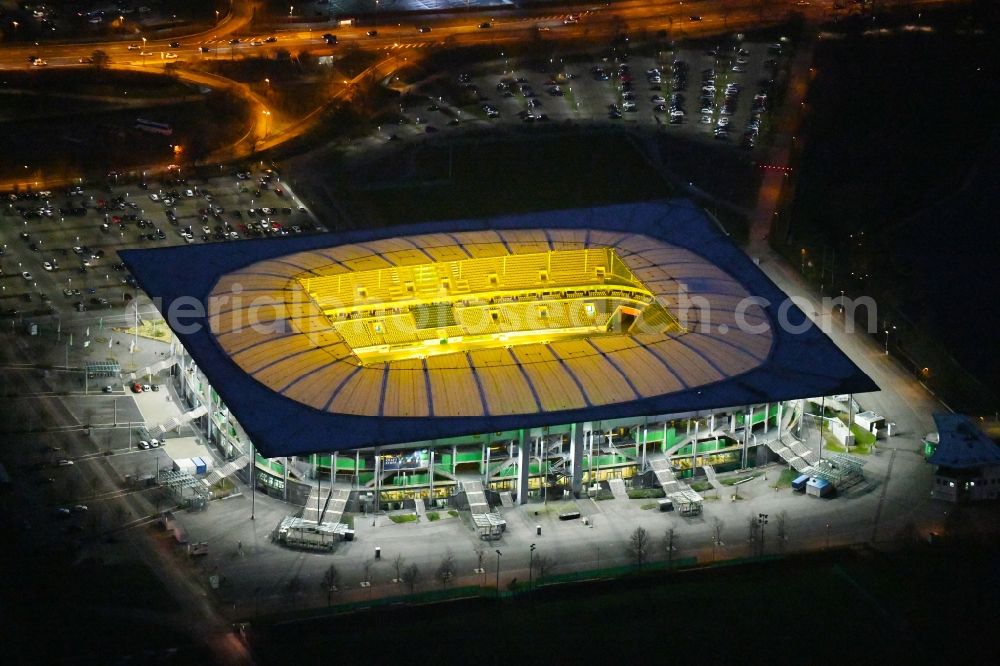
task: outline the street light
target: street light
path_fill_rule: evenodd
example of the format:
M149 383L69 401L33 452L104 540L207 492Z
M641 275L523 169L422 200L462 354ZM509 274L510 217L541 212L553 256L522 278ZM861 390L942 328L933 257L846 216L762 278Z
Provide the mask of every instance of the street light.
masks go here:
M500 599L500 559L502 555L501 551L498 549L495 550L497 556L496 565L496 590L497 598Z
M263 114L265 118L265 131L264 136L267 137L269 133L269 122L271 114L270 110L263 110Z
M763 555L764 553L764 545L765 527L768 522L768 514L758 513L758 524L760 528L760 554Z
M531 544L529 552L529 593L533 588L533 554L536 548L536 544Z
M891 326L890 330L888 324L885 331L885 355L889 354L888 348L890 331L892 330L896 330L896 325Z

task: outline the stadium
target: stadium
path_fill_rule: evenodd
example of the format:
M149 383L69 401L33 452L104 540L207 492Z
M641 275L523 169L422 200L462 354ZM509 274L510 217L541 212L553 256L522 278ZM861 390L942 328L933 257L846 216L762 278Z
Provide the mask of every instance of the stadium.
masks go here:
M307 508L302 518L315 526L336 525L341 512L366 502L390 509L418 499L438 506L457 501L471 509L485 535L496 527L494 506L586 492L600 483L620 479L660 487L679 502L695 500L683 480L703 473L749 467L780 457L799 470L819 461L792 434L807 398L874 391L878 389L696 206L684 200L444 222L315 236L125 251L121 257L162 312L179 341L170 360L184 407L226 463L211 473L217 479L252 466L259 489Z

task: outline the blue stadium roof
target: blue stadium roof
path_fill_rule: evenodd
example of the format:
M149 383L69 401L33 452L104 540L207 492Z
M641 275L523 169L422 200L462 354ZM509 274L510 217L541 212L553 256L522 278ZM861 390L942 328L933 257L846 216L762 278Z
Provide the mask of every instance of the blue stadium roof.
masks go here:
M300 252L424 234L454 234L465 231L567 229L644 235L684 249L721 268L750 294L765 299L774 339L767 356L751 370L713 382L641 399L576 409L525 414L494 414L475 416L376 417L319 410L275 392L239 367L211 333L204 311L169 325L264 456L272 457L422 441L532 427L628 417L673 414L815 396L874 391L879 387L793 304L785 314L786 327L778 326L778 308L787 298L694 204L685 200L542 212L493 218L424 223L409 226L324 234L120 251L120 257L163 313L196 300L203 304L222 277L251 264Z
M1000 448L968 417L963 415L938 413L934 415L939 435L939 442L934 452L928 460L931 464L954 469L965 469L993 465L1000 465Z

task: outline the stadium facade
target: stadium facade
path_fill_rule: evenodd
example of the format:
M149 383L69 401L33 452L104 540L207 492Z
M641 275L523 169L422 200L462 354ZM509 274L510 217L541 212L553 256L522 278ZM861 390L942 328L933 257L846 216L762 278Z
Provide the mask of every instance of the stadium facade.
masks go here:
M790 461L800 453L789 439L807 397L868 392L878 389L693 203L673 201L445 222L316 236L124 251L121 257L164 314L180 343L173 352L179 394L228 464L216 471L220 477L252 464L256 479L267 492L300 503L317 481L376 498L384 508L412 499L445 501L463 487L480 487L523 503L535 496L580 492L599 481L640 476L669 490L709 465L719 471L751 466L779 455Z

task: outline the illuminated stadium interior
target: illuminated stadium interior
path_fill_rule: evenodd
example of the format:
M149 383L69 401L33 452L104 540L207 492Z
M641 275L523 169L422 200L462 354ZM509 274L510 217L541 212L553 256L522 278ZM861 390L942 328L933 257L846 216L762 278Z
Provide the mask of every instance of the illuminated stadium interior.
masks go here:
M758 303L737 311L749 293L731 274L689 250L648 235L581 228L455 231L447 234L428 233L305 249L245 263L217 278L209 295L209 327L217 345L241 371L273 392L323 413L389 417L472 417L539 414L620 404L711 384L759 368L769 356L775 338L768 316Z
M362 363L372 363L392 359L416 358L499 345L507 346L605 334L676 333L682 329L650 289L639 280L611 248L601 247L473 258L300 277L298 281Z

